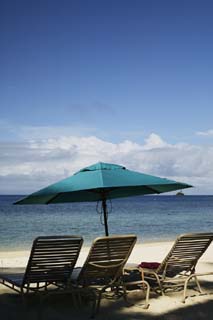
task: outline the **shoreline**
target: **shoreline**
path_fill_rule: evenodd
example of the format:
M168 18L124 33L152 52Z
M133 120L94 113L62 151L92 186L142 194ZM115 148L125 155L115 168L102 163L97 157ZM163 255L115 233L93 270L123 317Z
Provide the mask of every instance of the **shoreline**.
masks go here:
M174 241L160 241L156 242L142 243L137 243L134 248L126 264L138 264L144 261L153 261L161 262L169 251L173 245ZM26 267L29 257L31 248L28 250L18 250L4 251L0 251L0 268L11 267ZM198 263L199 268L199 264L206 263L213 264L213 245L211 244L204 254L200 259ZM77 267L82 266L86 258L90 248L91 247L87 245L83 245L78 259L76 265Z
M138 238L135 246L153 246L161 244L163 245L168 244L173 244L177 237L181 235L182 234L174 234L174 236L170 238L164 239L152 239ZM19 254L21 252L30 252L32 247L33 241L34 240L33 238L31 243L30 241L29 243L30 244L23 247L15 247L15 243L12 248L12 246L6 247L1 247L0 245L0 258L3 253L15 253ZM94 237L91 241L85 240L84 239L83 248L90 248L91 245L94 240L99 237L98 235L97 237ZM114 233L116 234L110 234L110 236L115 236L119 234ZM104 237L104 235L99 235L101 236L100 237ZM195 230L194 232L200 232ZM129 233L127 234L131 234L133 233Z

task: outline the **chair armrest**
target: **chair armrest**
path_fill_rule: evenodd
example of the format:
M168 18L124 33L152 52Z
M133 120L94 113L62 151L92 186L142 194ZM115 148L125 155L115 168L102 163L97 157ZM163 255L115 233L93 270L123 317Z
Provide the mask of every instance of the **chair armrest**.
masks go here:
M108 265L104 265L98 264L91 262L88 263L88 264L97 268L102 268L100 269L109 268L113 268L118 267L123 265L123 261L121 262L116 264Z

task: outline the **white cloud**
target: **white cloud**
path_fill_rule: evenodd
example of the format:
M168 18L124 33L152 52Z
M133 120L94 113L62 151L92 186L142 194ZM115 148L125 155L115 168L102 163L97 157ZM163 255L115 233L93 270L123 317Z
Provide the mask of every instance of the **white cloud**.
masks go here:
M146 139L145 140L146 144L144 145L144 149L154 149L158 148L169 147L170 145L164 141L162 139L160 136L154 133L151 133L149 137Z
M211 130L203 131L196 132L197 135L204 136L213 136L213 129L209 129Z
M213 146L205 146L191 145L184 143L170 144L163 140L160 136L152 132L142 145L129 140L122 141L121 143L113 143L109 141L105 141L95 136L84 136L66 135L55 138L51 138L41 139L39 138L28 141L12 143L0 143L0 193L30 193L68 176L84 167L99 161L115 163L123 165L130 169L188 183L193 185L197 188L189 189L185 193L206 194L211 194L213 191Z

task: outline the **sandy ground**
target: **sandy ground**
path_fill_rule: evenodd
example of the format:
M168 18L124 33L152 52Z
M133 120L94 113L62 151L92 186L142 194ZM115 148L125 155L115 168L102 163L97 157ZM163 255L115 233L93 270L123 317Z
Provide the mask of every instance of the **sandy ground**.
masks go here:
M150 302L150 306L148 310L143 310L144 294L140 291L133 291L129 293L129 300L135 305L127 308L124 303L123 299L113 300L103 299L100 312L96 318L101 320L108 319L117 320L138 319L153 320L157 319L166 320L177 320L181 319L192 320L213 319L213 275L200 277L200 279L204 293L201 295L197 292L193 290L188 291L189 296L184 305L181 301L182 291L170 293L165 296L161 296L151 293ZM20 319L38 319L37 306L38 301L33 297L25 308L23 305L20 296L11 290L0 284L0 311L1 319L7 320ZM90 319L91 305L74 306L70 296L60 296L58 295L48 300L43 308L43 319L59 320L62 319ZM174 242L158 242L160 243L142 244L136 245L128 261L129 264L138 264L142 261L161 261L165 256ZM17 267L25 267L29 256L29 251L14 251L12 252L0 252L0 268ZM201 258L197 266L197 272L213 272L213 243ZM77 267L82 265L88 252L89 248L83 247L77 263Z

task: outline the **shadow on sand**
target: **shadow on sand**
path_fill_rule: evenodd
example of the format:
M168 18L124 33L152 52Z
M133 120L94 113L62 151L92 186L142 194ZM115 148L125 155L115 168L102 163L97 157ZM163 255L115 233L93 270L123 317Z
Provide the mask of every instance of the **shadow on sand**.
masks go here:
M196 293L194 293L193 302L190 302L183 305L180 301L181 292L173 293L171 297L163 297L153 294L151 296L149 309L145 310L140 306L138 304L133 307L126 307L122 298L116 301L112 301L104 299L99 313L96 317L97 320L137 320L141 319L146 320L208 320L213 319L213 282L203 281L202 284L203 290L209 293L196 297ZM71 297L68 295L56 295L47 300L43 306L42 311L42 318L38 312L39 301L37 297L31 295L29 298L26 306L23 305L20 295L12 292L6 289L1 286L0 297L0 311L1 319L6 320L62 320L73 319L83 320L90 319L91 309L91 304L88 302L78 306L74 306ZM141 296L135 298L133 294L134 303L142 303ZM176 307L169 311L168 305L172 302ZM162 310L161 309L160 299L163 299ZM156 310L156 303L158 304L158 308Z

